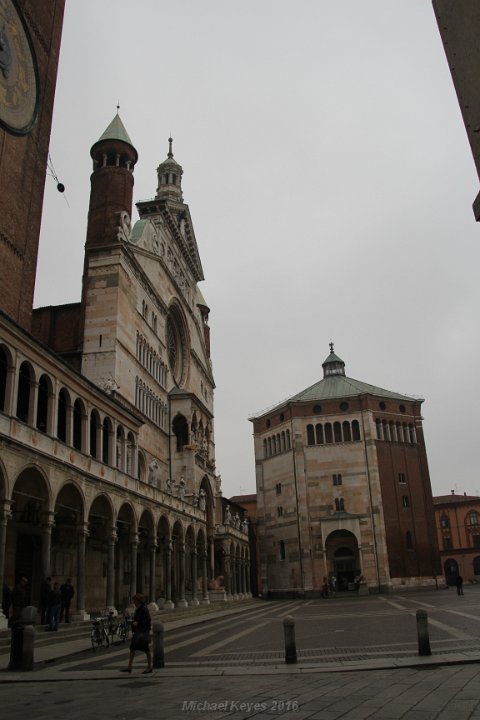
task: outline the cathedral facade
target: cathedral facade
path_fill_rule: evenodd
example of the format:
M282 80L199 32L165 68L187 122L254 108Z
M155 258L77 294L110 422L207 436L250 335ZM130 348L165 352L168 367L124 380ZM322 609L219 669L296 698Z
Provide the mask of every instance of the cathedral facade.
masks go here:
M331 344L331 352L323 364L324 377L319 382L269 411L253 417L257 492L257 516L260 552L262 593L267 596L320 595L323 586L334 577L339 591L384 592L395 588L433 585L440 570L433 505L422 426L421 401L346 377L344 362L335 354Z
M166 608L208 603L213 589L227 599L249 595L248 527L241 517L231 518L228 504L222 503L220 479L216 472L213 406L214 383L210 353L209 309L197 284L203 280L203 271L188 205L182 199L182 168L174 158L171 138L166 159L158 166L155 199L137 203L139 221L132 223L132 200L137 152L118 114L91 148L93 168L80 302L32 310L33 285L27 287L28 308L20 282L13 281L4 261L24 238L26 260L37 253L39 225L33 225L26 240L22 222L1 229L10 238L0 246L3 285L0 300L0 578L11 587L22 574L29 579L30 603L37 604L41 582L46 576L74 579L77 617L85 617L89 611L125 606L137 590ZM21 159L24 177L31 173L31 203L17 197L12 213L22 218L22 207L42 206L50 123L40 125L36 116L19 132L5 123L1 131L3 144ZM33 58L46 46L56 62L61 35L60 3L52 1L38 5L37 28L41 19L52 34L36 49L32 10L26 19L20 4L2 0L3 11L13 13L24 30ZM51 62L45 75L36 70L41 117L51 118L57 63ZM13 180L1 166L1 193ZM13 45L14 32L6 24L7 41ZM22 267L22 254L15 253L16 262Z

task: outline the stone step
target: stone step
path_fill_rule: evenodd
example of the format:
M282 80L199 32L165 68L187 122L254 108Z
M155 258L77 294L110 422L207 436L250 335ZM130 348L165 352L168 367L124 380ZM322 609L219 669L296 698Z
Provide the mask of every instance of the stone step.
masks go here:
M152 616L152 620L159 620L164 623L168 624L176 621L189 620L192 624L206 616L220 612L228 612L242 611L258 605L263 601L251 598L238 600L220 601L215 601L207 605L190 606L185 608L178 607L171 610L160 610ZM37 625L35 635L35 645L50 645L72 639L89 638L92 620L73 621L67 624L61 623L57 632L48 632L44 626ZM10 630L0 630L0 654L10 647L11 635ZM100 616L101 612L91 615L92 618ZM117 640L116 635L113 642Z

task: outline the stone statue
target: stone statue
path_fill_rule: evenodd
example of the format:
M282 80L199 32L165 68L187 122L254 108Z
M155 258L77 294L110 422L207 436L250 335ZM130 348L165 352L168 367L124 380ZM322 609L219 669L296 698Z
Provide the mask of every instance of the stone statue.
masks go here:
M181 476L178 487L177 492L177 496L182 500L184 500L185 496L186 488L186 484L184 479L183 476Z
M202 489L204 488L200 489L199 498L199 508L202 512L206 510L206 493L204 489Z
M241 522L239 514L238 515L238 511L235 515L234 520L234 524L236 529L240 529L240 526Z
M167 493L169 494L173 494L173 483L170 477L167 480L166 486L167 484Z
M246 518L245 518L242 523L241 530L246 534L248 534L248 522Z
M158 465L155 459L148 465L148 484L157 487L158 483Z
M226 525L230 525L232 521L232 519L230 507L231 506L227 505L225 511L224 524Z

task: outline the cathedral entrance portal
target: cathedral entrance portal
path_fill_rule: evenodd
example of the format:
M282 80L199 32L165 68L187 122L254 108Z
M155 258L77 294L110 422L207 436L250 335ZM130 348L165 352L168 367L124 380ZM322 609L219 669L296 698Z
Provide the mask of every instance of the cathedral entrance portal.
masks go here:
M359 553L357 540L354 534L345 530L336 530L329 535L326 541L326 549L328 573L329 578L334 575L337 581L337 590L341 592L356 589L355 582L355 578L361 573Z

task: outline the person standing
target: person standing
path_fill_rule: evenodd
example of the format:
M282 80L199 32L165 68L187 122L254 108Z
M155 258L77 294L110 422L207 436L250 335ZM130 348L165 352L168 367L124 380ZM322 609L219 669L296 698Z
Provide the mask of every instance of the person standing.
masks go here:
M11 624L12 626L19 621L22 609L27 605L27 591L28 579L23 575L15 586L12 592L12 607Z
M72 599L75 593L72 583L70 578L67 578L64 584L60 588L62 600L61 607L60 620L61 622L64 618L66 623L70 623L70 607Z
M58 631L59 621L62 601L62 597L59 584L56 581L50 591L48 598L48 629L51 631Z
M47 621L47 614L48 602L49 594L51 590L51 577L47 577L41 582L40 593L40 613L41 617L40 624L45 625Z
M149 648L150 640L151 617L143 595L136 593L133 598L136 609L134 615L132 625L133 634L130 646L129 662L127 667L122 669L122 672L126 672L131 673L134 658L136 650L145 652L147 659L147 667L142 674L152 673L153 670L151 653Z
M457 596L458 595L464 595L463 588L463 577L459 574L456 579Z

